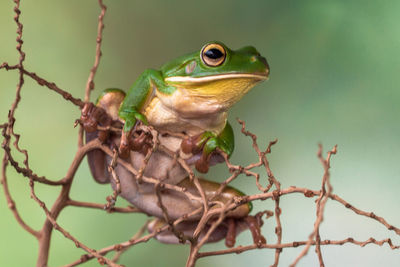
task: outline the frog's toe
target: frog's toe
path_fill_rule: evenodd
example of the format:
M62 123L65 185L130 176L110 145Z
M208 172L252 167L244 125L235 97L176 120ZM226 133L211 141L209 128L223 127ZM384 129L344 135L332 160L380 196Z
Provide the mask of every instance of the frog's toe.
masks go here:
M84 129L88 133L92 133L97 132L97 137L103 142L105 142L108 136L108 130L101 130L103 131L98 130L98 126L107 127L111 125L112 120L105 110L103 108L95 106L91 103L86 103L82 109L80 120Z
M207 137L203 137L206 135L204 134L199 134L201 135L191 136L186 138L182 141L181 146L182 151L187 154L197 154L201 152L205 142L207 141Z
M98 113L99 112L95 112L96 108L92 103L85 103L84 107L82 108L81 115L80 119L83 126L86 132L93 132L97 130L98 118L96 118L96 116Z
M221 154L214 150L211 152L204 150L203 151L200 155L200 156L195 163L195 166L197 170L201 173L207 173L209 169L209 167L217 164L220 163L224 162L224 158Z
M251 216L249 215L243 219L245 223L246 223L249 230L251 231L253 239L254 244L255 244L258 246L265 244L266 244L266 240L264 236L261 233L261 231L262 221L261 221L255 216Z
M130 153L130 147L129 143L130 133L127 133L123 131L122 132L119 148L119 155L121 158L125 158L125 159L129 157Z
M204 153L202 153L201 157L197 160L195 164L195 168L201 173L207 173L209 169L210 163L210 156L212 155L208 155Z

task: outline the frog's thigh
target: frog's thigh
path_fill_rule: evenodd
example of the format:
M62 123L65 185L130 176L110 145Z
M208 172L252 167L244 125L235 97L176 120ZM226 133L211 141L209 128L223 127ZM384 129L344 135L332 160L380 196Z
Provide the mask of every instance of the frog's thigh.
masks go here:
M107 183L109 183L109 179L110 179L109 173L107 169L106 155L103 151L99 149L94 149L96 150L89 151L87 154L88 164L93 177L97 182L102 184ZM97 138L97 133L99 132L95 131L97 132L87 132L85 133L86 143L90 142L92 140Z
M125 97L125 92L119 89L114 88L110 88L104 90L99 97L96 105L99 107L103 108L107 113L113 120L117 120L119 119L118 115L118 111Z
M198 180L206 195L207 199L211 199L225 203L236 197L240 197L244 195L242 192L230 186L226 186L220 195L214 198L217 192L221 185L221 184L204 179L199 178ZM239 206L233 210L227 213L227 217L237 218L241 218L246 216L250 213L251 209L251 203L247 203ZM189 192L194 194L198 194L198 190L195 185L191 182L189 178L186 178L177 185L187 188Z
M159 205L159 200L155 191L154 185L146 183L137 183L131 174L127 170L120 166L116 167L122 169L118 171L122 189L121 196L143 211L151 215L161 218L163 218L163 212ZM173 190L163 189L161 192L161 198L162 204L165 208L168 214L169 219L174 220L192 212L203 205L201 201L191 199L184 193ZM216 183L202 179L199 179L200 183L204 190L208 199L215 195L220 185ZM244 194L231 187L226 187L220 196L214 199L225 203L234 197L241 196ZM247 216L250 211L250 204L244 204L229 212L226 217L241 218ZM186 178L177 185L186 188L188 192L194 195L199 196L197 189L188 177ZM201 217L200 213L188 219L192 221L198 221ZM111 179L112 184L115 188L115 185Z
M195 229L196 229L198 222L189 221L185 221L177 225L175 228L178 232L182 233L188 237L192 237ZM221 223L212 233L207 241L207 243L217 242L225 238L227 234L227 227ZM170 244L176 244L180 243L178 237L170 231L163 231L154 238L163 243ZM166 225L165 221L162 219L153 219L149 224L147 228L150 233L151 233L162 227ZM204 231L200 234L199 239L201 241L205 234L209 229L210 225L206 225Z
M212 233L207 240L207 243L217 242L227 237L228 230L228 226L226 222L222 222ZM198 224L198 221L184 221L175 226L175 230L183 234L188 237L192 237L196 228ZM156 235L155 238L159 241L163 243L172 244L176 244L180 243L178 239L175 234L168 230L166 230ZM158 218L151 221L147 227L150 234L168 224L162 219ZM235 220L235 228L236 236L248 228L248 227L244 220ZM212 226L208 224L204 226L204 230L200 233L198 242L202 240L210 228Z
M103 91L97 101L97 106L103 108L110 117L114 120L118 120L118 110L126 94L121 90L112 88ZM97 149L88 152L87 154L88 162L92 175L97 182L102 183L108 183L110 179L109 173L107 169L106 155L101 149ZM90 133L86 131L85 135L86 143L98 137L98 131Z

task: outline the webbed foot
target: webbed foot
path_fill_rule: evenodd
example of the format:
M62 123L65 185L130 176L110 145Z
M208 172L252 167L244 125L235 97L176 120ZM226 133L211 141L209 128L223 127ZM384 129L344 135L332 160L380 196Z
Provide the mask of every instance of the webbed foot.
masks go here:
M81 114L80 120L82 124L84 129L87 133L92 133L97 131L98 124L99 125L106 127L111 125L112 121L112 119L108 116L106 112L103 108L93 105L93 103L86 103L82 109ZM107 139L108 133L109 132L105 130L103 131L98 131L97 137L103 142Z
M261 227L263 223L260 217L254 216L250 216L250 215L246 217L245 216L244 220L252 234L253 240L255 245L259 246L263 244L266 244L266 240L264 236L261 233Z
M234 247L236 240L236 236L239 231L239 233L243 230L238 231L236 227L247 228L251 231L253 239L254 244L258 246L263 245L261 244L266 244L266 239L261 233L261 227L263 223L259 216L253 216L249 215L241 219L237 219L229 218L226 220L227 226L227 231L225 241L225 245L230 248ZM243 225L244 222L245 227Z
M181 148L184 153L200 154L199 159L195 162L195 166L198 171L202 173L207 173L209 169L209 166L219 162L223 162L223 158L218 152L217 148L229 155L232 153L226 143L224 139L210 132L205 132L197 136L189 137L182 141Z
M119 153L122 158L127 158L131 149L137 151L141 151L141 148L139 149L135 149L135 145L134 144L133 145L131 140L132 134L136 126L139 121L147 125L148 123L146 117L142 114L134 110L127 111L125 110L120 110L119 112L119 116L124 120L125 120L124 126L122 132L120 144L119 149ZM136 147L137 148L137 144Z

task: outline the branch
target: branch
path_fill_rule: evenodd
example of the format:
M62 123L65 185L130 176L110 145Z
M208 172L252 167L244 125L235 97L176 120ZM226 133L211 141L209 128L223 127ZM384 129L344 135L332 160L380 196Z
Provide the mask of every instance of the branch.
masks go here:
M81 207L86 208L90 208L104 210L104 204L100 204L96 203L79 201L69 199L66 203L67 206ZM113 207L109 209L105 210L109 213L142 213L142 211L135 207L127 206L129 207Z
M101 49L102 37L104 26L103 19L105 15L106 10L106 6L104 5L102 0L98 0L98 2L101 8L101 12L99 16L98 23L98 32L96 40L96 52L95 61L93 66L91 69L86 86L85 92L85 96L84 100L85 102L89 102L90 98L90 93L94 88L94 77L97 71L98 66L100 62L100 58L102 54Z
M36 230L35 230L25 223L25 222L21 217L16 207L16 205L10 194L7 180L6 171L8 160L6 155L4 155L2 163L2 174L1 183L3 187L4 193L8 206L8 207L12 212L16 220L21 226L22 228L37 238L41 237L40 236L40 233Z
M223 255L230 254L239 254L247 251L261 248L266 249L273 249L296 248L301 246L305 246L309 243L308 239L307 241L295 241L287 243L275 244L266 244L258 245L254 244L247 246L240 246L233 248L222 250L213 251L205 252L198 253L198 258L213 256ZM343 240L324 240L320 242L320 245L326 246L327 245L342 245L350 243L363 247L369 244L373 244L381 246L386 243L387 243L392 250L400 249L400 245L393 245L391 239L385 239L378 241L373 238L369 238L368 240L364 241L357 241L350 237ZM314 239L310 244L315 247L316 241Z

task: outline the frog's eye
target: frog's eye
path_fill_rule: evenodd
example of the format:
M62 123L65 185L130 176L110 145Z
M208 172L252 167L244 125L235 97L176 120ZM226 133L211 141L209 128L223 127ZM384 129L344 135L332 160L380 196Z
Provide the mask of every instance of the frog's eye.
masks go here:
M201 51L201 58L204 63L208 66L215 67L220 65L224 62L226 57L226 53L225 49L222 45L215 43L211 44L208 44L203 47Z

